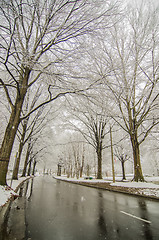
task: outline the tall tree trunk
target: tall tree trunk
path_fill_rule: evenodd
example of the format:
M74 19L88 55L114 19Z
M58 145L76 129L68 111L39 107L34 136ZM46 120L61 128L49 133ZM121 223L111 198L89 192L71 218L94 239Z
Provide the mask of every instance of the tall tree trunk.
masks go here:
M66 173L67 171L67 178L71 177L70 176L70 166L68 166Z
M25 71L23 79L20 83L21 83L21 87L19 91L17 91L17 95L14 106L12 106L12 111L10 117L4 136L0 151L0 185L5 185L7 184L6 179L8 168L9 163L12 149L14 142L16 134L20 121L20 116L24 100L27 90L27 85L29 77L30 71L30 70L26 68Z
M75 175L78 180L79 177L79 171L77 159L76 157L75 162Z
M65 167L63 165L62 174L63 175L65 175Z
M32 173L33 177L35 174L35 169L37 162L35 159L33 165Z
M133 107L130 106L130 102L128 100L127 105L129 117L130 135L131 144L132 146L133 155L134 167L134 176L133 180L138 182L139 181L144 181L144 179L141 166L140 157L140 152L138 140L138 135L137 131L138 127L136 118L135 101L135 97L134 98L134 100ZM135 91L135 87L134 85L134 92ZM134 93L134 97L135 95L135 92ZM131 110L132 107L132 112Z
M15 167L13 173L13 179L16 180L18 179L18 175L20 162L22 152L23 148L24 144L23 146L23 141L21 141L19 145L19 147L17 159Z
M22 177L25 177L26 176L27 166L29 158L30 152L30 140L28 144L28 145L25 159L24 164L23 170Z
M80 178L82 178L84 165L84 161L82 159L82 166L80 168Z
M19 179L18 178L19 166L20 165L21 155L23 150L24 142L25 135L26 133L27 123L28 122L24 121L23 131L21 137L19 145L18 155L15 168L14 167L13 178L15 180Z
M72 179L73 176L73 164L71 160L71 166L70 173Z
M62 165L58 164L57 176L61 176L61 166Z
M140 159L140 153L139 144L137 140L137 133L135 132L133 136L131 138L132 147L133 151L134 167L134 176L133 180L139 182L137 181L142 181L143 183L144 179L142 171Z
M12 110L11 116L5 132L4 138L2 144L0 151L0 185L6 185L6 177L8 169L9 162L12 149L14 141L19 124L20 113L20 109L17 107L21 104L17 104L17 106L15 106L14 110Z
M126 180L125 171L125 162L123 161L121 161L122 169L123 180Z
M86 173L88 177L90 174L90 168L89 164L87 164L87 168L85 169L87 169L87 173Z
M114 162L114 158L113 147L113 143L112 132L112 128L110 125L110 134L111 148L111 153L112 167L112 171L113 183L115 183L115 175Z
M82 178L84 165L85 155L85 150L83 145L83 149L82 160L82 164L80 168L80 178Z
M77 179L79 179L80 173L80 169L79 156L79 149L78 149L76 161L77 165L76 166L76 175Z
M30 176L31 170L32 159L30 159L28 169L27 176Z
M23 143L20 142L19 146L18 155L16 160L16 164L14 169L13 172L13 180L18 180L18 176L20 161L21 155L23 147Z
M98 163L97 179L102 179L102 151L100 145L97 149L97 153Z

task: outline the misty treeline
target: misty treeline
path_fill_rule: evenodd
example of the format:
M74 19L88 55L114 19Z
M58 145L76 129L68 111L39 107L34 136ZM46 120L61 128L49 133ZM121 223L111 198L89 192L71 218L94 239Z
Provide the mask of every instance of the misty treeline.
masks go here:
M58 119L57 111L63 111L68 118L64 124L80 132L85 142L95 149L97 162L97 178L102 178L102 150L110 147L110 143L104 140L110 133L110 128L115 131L122 130L121 139L115 139L114 147L124 141L125 137L129 138L132 150L135 181L144 181L140 156L140 146L144 144L145 140L154 138L158 143L158 90L159 68L159 41L158 8L147 1L135 1L131 5L129 1L71 0L15 0L8 1L0 0L0 7L0 106L1 117L0 130L0 139L1 143L0 154L0 184L5 185L12 152L15 142L19 141L16 152L13 178L17 179L22 152L25 152L23 176L25 176L27 167L29 176L32 164L34 174L35 167L41 156L47 157L48 145L38 143L45 141L45 129L48 123L54 124L54 118ZM83 166L86 149L83 144L81 148L78 144L71 147L75 162L76 175L82 175ZM60 108L60 102L65 103L66 108ZM68 167L71 160L68 153ZM80 169L78 174L76 168Z

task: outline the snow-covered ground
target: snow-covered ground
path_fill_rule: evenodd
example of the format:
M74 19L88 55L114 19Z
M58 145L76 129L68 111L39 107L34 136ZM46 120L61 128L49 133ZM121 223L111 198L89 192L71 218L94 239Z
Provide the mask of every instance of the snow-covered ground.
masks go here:
M99 180L101 179L94 179L96 178L90 179L80 178L76 179L78 178L68 178L65 176L54 176L54 178L68 181L77 182L77 181L80 182L80 181L83 182L94 182L92 183L99 182L106 182L106 180L105 179ZM107 182L113 182L111 180L107 180Z
M111 186L119 186L123 187L136 188L151 188L155 189L158 188L159 190L159 185L153 184L155 183L141 182L118 182L114 183L111 183Z
M150 182L117 182L115 183L111 183L111 186L125 187L133 189L134 187L134 189L138 189L140 190L136 191L136 194L139 194L149 196L153 196L159 198L159 185L157 184L155 184ZM154 181L154 178L153 180L151 179L150 181ZM148 181L148 177L147 180ZM135 191L134 192L135 194Z
M11 180L8 180L7 182L8 186L1 186L0 187L0 207L6 204L11 197L15 195L16 197L17 193L15 191L19 184L20 184L27 179L31 177L20 177L19 180L13 180L12 185L11 185ZM12 186L10 187L9 187L10 185Z
M145 177L145 181L147 182L131 182L132 178L133 177L127 177L127 180L123 182L121 177L115 177L116 182L114 184L117 186L134 187L136 188L138 186L140 188L144 187L145 189L145 186L149 188L154 188L159 187L159 181L159 177ZM86 179L85 177L77 179L78 178L68 178L64 175L65 176L53 176L57 179L59 179L71 181L75 181L90 182L105 182L109 182L113 184L112 181L113 181L112 177L106 177L100 180L101 179L94 179L96 178L90 179ZM154 184L154 183L158 183L158 184Z

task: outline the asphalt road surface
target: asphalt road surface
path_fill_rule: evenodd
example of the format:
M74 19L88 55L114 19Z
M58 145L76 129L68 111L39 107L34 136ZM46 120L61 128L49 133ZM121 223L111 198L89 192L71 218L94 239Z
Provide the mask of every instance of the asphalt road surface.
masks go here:
M56 180L48 176L43 177L37 177L32 181L28 182L21 191L23 196L14 202L8 219L2 231L6 233L3 238L4 240L10 239L43 240L102 240L106 239L111 240L115 239L128 240L140 240L144 239L149 240L159 240L159 201L151 200L145 198L130 196L125 194L115 193L64 182Z

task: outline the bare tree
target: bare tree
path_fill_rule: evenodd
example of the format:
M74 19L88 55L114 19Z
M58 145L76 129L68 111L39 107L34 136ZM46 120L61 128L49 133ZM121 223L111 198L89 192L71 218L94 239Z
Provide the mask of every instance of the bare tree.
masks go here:
M118 146L120 147L116 147L115 151L115 155L121 163L122 168L122 172L123 178L122 180L126 180L125 169L125 162L129 160L130 157L126 154L124 153L123 148L122 146Z
M78 180L79 178L79 145L76 146L76 148L74 144L72 144L72 147L74 159L74 175L75 175Z
M158 58L159 54L158 45L159 40L158 35L159 31L157 9L153 10L151 6L142 2L138 7L134 8L129 6L128 10L121 22L118 22L110 31L106 40L101 38L101 43L100 56L96 56L94 63L99 74L103 79L103 89L105 89L105 94L110 96L112 108L110 112L110 115L118 125L129 134L132 147L134 164L134 181L144 181L140 158L140 146L145 140L151 131L159 122L159 117L156 111L158 108L158 89L159 71Z
M84 166L85 158L85 148L83 143L82 146L83 150L82 148L82 154L80 168L80 177L82 177L83 173Z
M29 122L30 116L29 116L25 119L22 121L18 129L18 133L17 136L19 140L19 144L18 155L17 155L15 167L13 171L13 179L18 179L18 174L21 157L24 146L26 143L30 138L33 134L33 130L34 132L36 131L35 127L38 127L35 125L39 124L38 120L42 113L42 108L41 110L37 112L31 121L31 123ZM40 96L39 88L38 88L34 97L31 104L30 109L31 111L35 105L37 101ZM28 92L25 103L25 107L23 111L23 114L27 113L29 110L29 92Z
M93 104L85 101L85 104L84 102L84 98L83 101L79 104L76 103L76 107L71 106L73 110L72 114L76 120L75 119L75 124L73 119L69 121L69 125L70 123L74 128L75 129L81 133L88 144L89 144L96 150L98 166L97 177L99 179L103 178L102 177L102 151L107 147L108 147L104 142L105 135L109 132L106 131L106 125L108 121L108 119L103 109L101 109Z
M35 175L35 171L37 163L40 162L41 155L41 151L42 153L45 147L43 148L36 149L35 146L36 146L35 143L37 142L34 142L32 146L32 149L29 154L29 160L27 164L28 164L28 169L27 176L28 176L32 175L30 174Z
M84 166L85 160L85 152L84 143L76 142L73 143L72 141L72 147L74 162L74 168L75 174L73 175L76 175L77 179L80 177L82 177L83 173Z
M102 5L97 5L96 1L95 2L82 0L64 1L56 1L42 0L38 1L34 0L28 1L24 0L12 1L1 1L0 9L1 23L0 28L1 32L0 39L0 48L1 52L0 61L2 66L1 71L0 86L3 88L10 106L11 112L2 143L0 151L0 184L6 184L6 176L12 148L18 127L21 120L28 117L33 112L40 107L68 93L74 93L78 90L74 87L70 88L69 81L65 81L67 78L66 76L62 79L59 72L55 71L57 63L61 62L62 54L65 48L65 57L66 59L66 54L72 47L71 40L75 42L75 39L96 27L98 27L103 16L110 16L113 8L109 6L109 2L104 2L104 7L102 10ZM45 99L28 114L24 117L21 117L22 108L28 89L39 83L46 87L49 91L45 91ZM47 72L50 77L51 81L45 84L43 80ZM65 88L64 90L63 83L65 82ZM94 9L92 4L96 5ZM54 90L61 89L58 92ZM46 55L49 51L50 55Z

